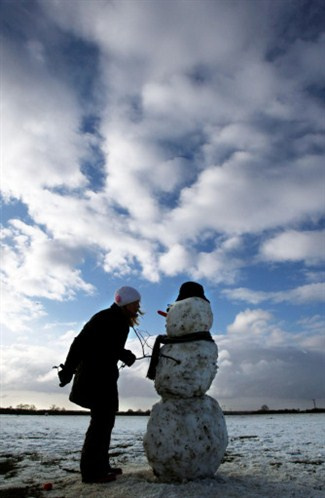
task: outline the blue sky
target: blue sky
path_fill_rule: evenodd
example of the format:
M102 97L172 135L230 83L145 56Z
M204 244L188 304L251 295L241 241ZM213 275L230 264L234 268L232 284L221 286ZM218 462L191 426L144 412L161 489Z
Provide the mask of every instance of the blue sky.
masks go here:
M154 335L165 332L164 319L155 312L174 300L181 282L194 279L204 285L215 315L212 332L219 347L219 370L210 392L224 408L297 407L325 406L324 378L324 246L324 155L325 13L323 1L216 0L133 1L2 0L1 38L2 42L2 155L1 159L2 237L1 303L2 313L2 407L26 403L46 408L52 405L71 407L67 399L69 388L59 389L52 366L63 361L72 340L92 314L111 304L116 287L129 284L139 289L145 314L139 327L143 334ZM120 380L121 409L148 409L159 399L152 384L145 376L149 360L140 360L130 369L122 369ZM128 345L140 356L141 350L133 332Z

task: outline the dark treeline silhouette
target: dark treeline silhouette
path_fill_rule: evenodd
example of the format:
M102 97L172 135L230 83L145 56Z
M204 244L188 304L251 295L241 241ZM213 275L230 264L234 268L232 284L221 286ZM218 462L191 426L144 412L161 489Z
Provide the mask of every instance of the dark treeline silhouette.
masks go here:
M27 415L89 415L89 411L85 410L72 410L56 407L52 407L49 409L37 409L32 405L26 405L23 407L18 405L16 408L10 407L0 408L0 414ZM246 410L235 410L231 411L223 410L223 412L226 416L233 415L258 415L292 414L302 414L325 413L325 408L315 408L303 410L297 409L285 409L273 410L263 406L258 410L254 410L250 411ZM150 416L150 410L142 411L144 410L136 410L128 409L130 410L117 412L119 416Z

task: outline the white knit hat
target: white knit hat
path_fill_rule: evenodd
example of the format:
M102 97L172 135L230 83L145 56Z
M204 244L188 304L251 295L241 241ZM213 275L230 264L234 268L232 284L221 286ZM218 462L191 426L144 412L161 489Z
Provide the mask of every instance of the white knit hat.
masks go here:
M125 286L120 288L115 292L115 303L120 307L122 307L126 305L140 300L141 296L139 292L135 289L131 287Z

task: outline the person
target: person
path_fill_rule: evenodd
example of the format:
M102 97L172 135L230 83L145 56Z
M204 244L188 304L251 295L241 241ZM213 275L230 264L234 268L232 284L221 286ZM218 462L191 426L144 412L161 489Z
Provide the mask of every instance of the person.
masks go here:
M116 291L114 302L110 307L95 314L85 325L70 347L65 363L60 365L61 369L58 373L61 387L66 385L74 378L69 400L81 406L90 409L90 423L86 433L80 460L80 469L83 482L91 483L96 482L108 482L116 479L116 475L123 473L121 468L112 468L109 461L109 449L112 430L114 426L116 413L118 409L118 392L117 381L119 376L118 361L122 362L128 366L132 366L136 359L135 355L124 347L127 339L130 327L138 323L137 318L141 315L140 306L141 297L138 291L132 287L124 286Z

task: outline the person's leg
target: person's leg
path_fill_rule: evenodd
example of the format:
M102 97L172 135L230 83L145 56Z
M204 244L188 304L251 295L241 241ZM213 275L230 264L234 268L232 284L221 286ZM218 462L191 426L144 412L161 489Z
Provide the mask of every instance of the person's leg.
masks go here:
M82 450L80 466L82 475L89 476L101 476L106 474L107 470L107 459L111 436L111 433L114 425L115 413L101 407L91 408L91 419L85 438L84 444Z
M86 434L81 456L80 467L83 480L90 480L100 478L104 476L108 473L108 452L110 444L112 430L114 426L116 409L115 406L102 406L94 406L91 410L91 420Z

